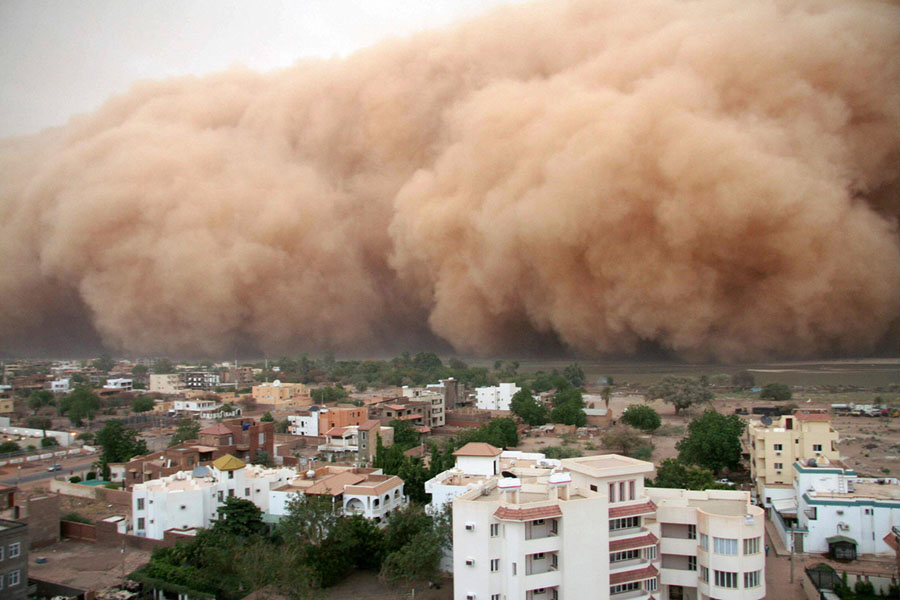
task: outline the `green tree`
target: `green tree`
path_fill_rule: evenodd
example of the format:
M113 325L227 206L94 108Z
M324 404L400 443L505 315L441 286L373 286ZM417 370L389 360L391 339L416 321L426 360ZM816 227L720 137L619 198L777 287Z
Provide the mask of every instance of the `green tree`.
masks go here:
M132 411L137 413L150 411L155 407L155 401L152 397L141 396L134 399L132 405Z
M789 401L792 397L792 390L788 385L781 383L770 383L763 388L760 394L760 398L765 399L769 399L777 401Z
M41 439L41 448L47 448L58 447L59 444L56 438L47 436L42 438Z
M214 529L222 531L227 534L246 537L262 533L267 529L262 519L262 512L252 501L231 496L226 498L224 504L218 508L218 519L214 524Z
M274 418L271 413L267 411L260 417L260 421L263 422L274 422Z
M121 420L111 420L106 422L105 427L96 433L96 441L102 448L99 463L104 479L108 479L110 474L109 464L129 461L135 456L147 454L148 450L145 442L139 436L138 432L125 426Z
M131 371L132 375L140 376L145 375L149 372L149 368L143 364L136 364Z
M402 450L407 450L420 444L420 435L416 430L415 426L408 420L392 420L389 424L394 430L394 445Z
M179 422L173 435L169 443L169 447L177 445L189 440L194 440L198 439L200 428L200 423L185 419Z
M278 535L285 540L292 540L296 539L313 546L319 546L335 532L340 516L339 508L332 502L330 497L325 497L305 495L295 495L287 503L287 514L280 520L276 529Z
M339 383L336 387L328 386L312 389L310 394L314 402L321 404L332 402L337 402L344 399L348 396L348 393Z
M628 406L620 419L623 423L644 431L651 432L659 428L661 424L661 419L658 413L649 406L640 404Z
M289 432L290 423L288 419L283 419L285 420L280 420L275 422L274 429L275 433L283 434Z
M258 450L253 462L255 464L267 467L275 466L271 456L267 451L263 450Z
M746 370L743 370L736 373L731 376L731 385L738 389L749 389L755 387L755 378L753 374Z
M643 440L635 430L629 427L615 427L604 433L601 438L602 444L605 449L615 450L618 453L630 456L637 448L644 444Z
M605 408L608 410L610 405L611 397L611 389L608 385L602 389L601 394L601 399L603 400Z
M711 409L704 412L703 415L691 421L686 437L676 444L676 448L679 452L679 458L682 462L698 465L716 473L726 467L733 468L739 464L741 459L741 449L740 438L746 426L737 415L723 415Z
M28 400L28 407L36 414L42 407L52 405L56 402L52 392L45 390L38 390L40 391L35 391L30 394Z
M583 387L585 380L585 374L581 366L576 362L565 367L563 371L563 375L568 382L574 387L578 388Z
M415 355L413 361L413 368L423 371L433 371L441 369L443 366L442 362L438 356L433 352L422 352Z
M650 388L650 399L661 398L665 402L674 405L676 415L696 404L711 401L715 396L702 381L691 378L668 376Z
M525 423L531 426L537 426L545 424L548 418L548 410L546 406L534 399L529 389L525 387L513 396L510 408L512 413L519 417Z
M14 452L18 452L21 448L16 442L10 441L5 441L0 444L0 454L10 453Z
M674 488L694 490L719 489L731 489L730 486L717 483L713 472L702 467L688 464L674 458L669 458L657 466L657 478L647 484L652 487L665 488Z
M44 430L52 428L52 421L49 417L41 416L31 416L26 419L26 427L37 429L42 429Z
M577 427L581 427L585 425L587 421L586 415L583 408L573 403L564 403L554 408L551 412L551 422L559 424L574 425Z
M92 366L99 371L104 372L108 372L114 368L116 364L116 361L112 359L110 355L104 352L100 357L92 362Z
M152 366L152 372L155 374L165 374L172 373L175 368L173 364L166 358L162 358L155 361Z
M579 448L572 446L551 446L543 449L543 452L547 458L556 459L561 459L577 457L584 455Z
M71 422L76 425L80 425L84 419L91 421L101 406L99 397L93 393L90 387L86 385L77 386L73 392L60 400L58 408L62 414L67 414Z

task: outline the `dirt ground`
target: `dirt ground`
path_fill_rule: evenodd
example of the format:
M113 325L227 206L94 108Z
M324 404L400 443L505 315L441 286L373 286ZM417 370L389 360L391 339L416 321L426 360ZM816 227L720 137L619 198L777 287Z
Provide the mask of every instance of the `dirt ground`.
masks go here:
M362 571L354 573L338 585L323 591L323 596L327 600L450 600L453 596L453 586L452 578L447 578L439 581L440 589L429 589L427 582L415 587L413 594L411 589L407 587L399 587L393 588L380 581L375 573Z
M149 560L151 552L138 549L109 547L66 539L47 547L35 550L29 553L29 576L54 582L94 590L120 583L126 575L144 564ZM45 558L47 563L37 564L37 558Z

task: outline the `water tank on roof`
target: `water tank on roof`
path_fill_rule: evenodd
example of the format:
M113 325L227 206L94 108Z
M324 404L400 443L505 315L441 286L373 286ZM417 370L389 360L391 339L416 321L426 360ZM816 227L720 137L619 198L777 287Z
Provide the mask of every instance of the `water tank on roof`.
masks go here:
M809 460L808 458L807 465L810 467L816 467L817 465L816 459L814 458L810 458Z
M309 409L311 412L320 411L320 407L316 405L313 405L309 407Z
M280 387L281 385L281 381L277 379L275 379L272 385L275 387Z

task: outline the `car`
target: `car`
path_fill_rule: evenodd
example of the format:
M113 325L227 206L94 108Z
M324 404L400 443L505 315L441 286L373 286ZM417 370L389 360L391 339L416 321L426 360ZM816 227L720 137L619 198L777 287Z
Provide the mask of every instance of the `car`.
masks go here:
M721 484L725 484L731 486L735 486L734 482L733 482L726 478L721 479L717 480L717 483Z
M62 466L58 464L48 467L47 470L48 472L59 471L62 469Z

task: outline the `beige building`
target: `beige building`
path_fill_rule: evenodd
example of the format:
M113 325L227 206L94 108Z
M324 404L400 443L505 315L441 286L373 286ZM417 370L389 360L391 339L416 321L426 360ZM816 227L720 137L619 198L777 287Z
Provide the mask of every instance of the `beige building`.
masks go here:
M307 386L301 383L284 383L276 379L273 383L265 383L253 386L252 391L253 400L257 403L271 405L277 410L307 406L313 404Z
M612 599L757 600L765 597L764 512L751 504L748 492L710 490L704 491L644 488L644 478L654 470L653 464L613 454L555 461L515 452L488 451L470 444L458 451L456 468L428 482L425 490L446 500L455 495L448 489L457 485L462 493L452 498L454 600L486 599L569 600L603 597Z
M152 392L167 394L177 394L184 393L187 388L182 374L178 373L172 374L151 374L149 380L149 391Z
M771 507L773 502L794 497L793 481L794 477L793 467L794 461L825 458L832 462L840 459L837 444L840 435L831 425L832 415L822 410L795 410L792 414L774 418L767 423L759 422L751 423L747 430L752 478L756 481L758 500L762 506Z

